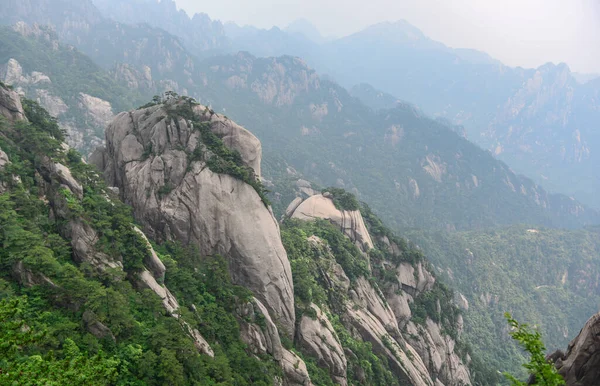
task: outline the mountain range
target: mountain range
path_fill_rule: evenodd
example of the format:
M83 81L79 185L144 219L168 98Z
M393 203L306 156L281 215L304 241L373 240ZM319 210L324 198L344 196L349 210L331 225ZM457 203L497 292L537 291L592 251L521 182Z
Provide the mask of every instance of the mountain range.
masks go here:
M310 23L301 21L286 29L274 27L269 30L214 21L204 14L197 14L190 18L172 0L156 1L141 0L125 2L109 0L96 0L97 11L92 11L91 3L86 6L86 23L96 23L102 15L120 22L133 25L141 23L165 30L181 39L182 44L196 57L203 58L211 55L247 51L258 57L289 55L300 57L321 74L326 74L345 87L350 88L361 83L367 83L401 100L409 101L433 116L446 118L453 124L464 126L467 137L502 160L519 173L523 173L548 190L573 196L591 206L600 207L595 191L600 187L600 180L594 176L594 167L598 162L595 149L600 145L597 136L599 81L594 75L580 76L571 72L567 66L548 64L535 69L510 68L481 51L451 48L430 39L418 29L405 21L377 24L351 35L337 39L324 39ZM31 21L43 22L54 16L50 13ZM65 33L64 40L73 43Z

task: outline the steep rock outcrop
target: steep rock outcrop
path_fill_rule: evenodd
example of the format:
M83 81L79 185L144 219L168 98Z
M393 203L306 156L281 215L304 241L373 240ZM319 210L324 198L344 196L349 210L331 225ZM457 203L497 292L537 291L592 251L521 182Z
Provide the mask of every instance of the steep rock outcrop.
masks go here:
M419 355L428 366L429 372L446 385L462 385L470 384L470 376L468 368L454 351L455 345L455 341L448 336L441 333L439 324L435 323L431 319L427 318L425 326L416 325L410 321L406 328L407 333L407 339L411 346L417 351Z
M10 163L10 161L7 154L1 149L0 150L0 172L2 172L6 165ZM6 185L4 181L0 182L0 194L4 193L5 189L6 191Z
M327 316L313 303L310 307L314 313L314 317L310 316L305 313L300 320L298 327L297 337L300 345L309 355L317 359L317 363L328 370L335 382L341 386L347 386L347 381L346 377L347 361L343 348Z
M266 308L258 299L254 299L244 304L239 306L237 310L237 316L239 317L241 332L241 338L255 354L271 354L276 361L281 361L283 348L278 332L277 328Z
M163 282L166 270L166 268L152 247L145 234L138 228L134 226L134 230L146 241L150 254L144 259L144 265L153 275L156 280Z
M407 384L416 385L470 385L471 381L467 366L455 352L455 341L447 335L442 333L441 325L429 319L418 325L411 321L412 315L410 305L419 296L433 289L436 280L423 261L410 262L375 261L372 270L387 271L388 279L382 280L378 283L361 276L350 281L341 266L335 262L335 256L327 244L321 239L315 236L310 236L307 241L318 250L321 271L328 289L343 298L344 308L338 311L341 315L341 321L350 332L371 344L375 353L386 357L390 368L398 379ZM397 259L403 255L401 247L387 237L380 235L375 239L368 232L360 212L356 210L354 220L355 227L351 229L341 226L343 221L330 198L322 195L315 195L301 202L296 198L287 211L291 217L307 221L318 219L327 219L340 227L340 231L353 241L357 240L357 234L362 233L363 240L375 240L380 251L385 251ZM325 368L332 369L327 364L319 363ZM338 214L338 217L332 216L332 212ZM366 246L363 242L356 246ZM318 353L312 355L319 357Z
M284 385L289 386L308 386L312 385L305 363L297 355L283 347L278 331L277 327L273 321L267 309L258 299L255 298L248 302L242 305L238 306L237 311L238 320L240 324L240 336L254 354L261 355L270 354L280 365L284 373Z
M95 154L93 160L102 160L98 166L102 166L109 185L118 187L123 200L132 205L136 219L142 224L146 233L159 240L178 240L185 244L196 246L203 255L221 254L229 259L233 283L249 288L269 310L271 315L287 335L292 336L295 321L292 283L290 265L280 239L278 224L253 187L232 176L211 171L204 159L194 160L190 155L197 149L209 157L211 151L202 142L201 132L189 121L173 114L182 101L171 101L166 104L119 114L106 130L106 154ZM207 107L195 105L192 110L196 120L208 125L213 133L222 138L224 144L238 152L243 163L254 169L256 175L260 174L261 144L251 133L224 117L213 113Z
M114 116L111 104L107 101L101 99L84 93L79 93L79 106L84 110L86 115L92 122L95 126L104 127L111 121Z
M393 338L379 318L367 310L353 307L349 304L346 313L350 325L359 333L363 340L371 343L374 352L387 357L390 367L396 376L404 382L416 386L433 386L434 383L428 373L427 368L412 347L408 346L404 340L400 337Z
M0 114L6 118L11 121L21 120L25 119L25 116L21 102L20 97L15 91L7 89L1 88L2 90L0 93Z
M569 345L566 354L559 351L552 355L552 359L556 360L555 364L558 371L563 377L568 386L591 386L600 384L600 312L590 318L578 335Z
M313 385L310 379L306 365L300 357L291 351L287 350L283 350L283 354L281 364L285 376L284 385L287 386L311 386Z
M55 288L55 285L49 278L42 274L38 272L33 273L30 269L26 268L22 261L17 261L12 268L12 274L20 284L26 287L31 287L37 285L47 285Z
M287 209L291 213L290 217L302 220L310 220L319 218L328 220L339 227L361 250L366 251L374 247L374 245L363 219L359 211L340 210L336 208L331 198L319 194L310 197L300 203L295 209L291 206ZM298 201L294 201L294 206Z
M414 265L407 263L402 263L396 268L397 276L403 290L414 296L425 291L431 290L435 282L435 279L431 273L426 270L421 262Z

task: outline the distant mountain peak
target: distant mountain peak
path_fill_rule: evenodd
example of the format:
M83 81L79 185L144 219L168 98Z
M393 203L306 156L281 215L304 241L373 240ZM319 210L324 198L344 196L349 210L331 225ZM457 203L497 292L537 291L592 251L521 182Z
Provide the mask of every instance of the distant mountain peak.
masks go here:
M400 33L415 40L430 40L422 31L404 19L402 19L392 22L384 22L373 25L367 28L365 31L371 31L381 33L392 34L396 34Z
M323 43L327 40L321 33L316 26L306 19L302 18L294 21L287 26L283 31L293 34L299 34L312 41L319 44Z
M384 44L392 44L428 50L436 49L445 51L450 49L442 43L433 40L428 37L418 28L411 24L407 21L402 19L394 22L383 22L372 25L356 33L339 40L342 41L350 41L359 39L366 43L374 43L379 45Z

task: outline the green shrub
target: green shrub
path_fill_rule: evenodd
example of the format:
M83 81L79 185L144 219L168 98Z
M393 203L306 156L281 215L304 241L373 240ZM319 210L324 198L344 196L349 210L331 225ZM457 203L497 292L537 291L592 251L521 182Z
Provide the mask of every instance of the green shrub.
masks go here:
M546 386L558 386L565 385L565 381L557 371L554 365L546 360L545 353L546 348L541 338L541 334L537 331L532 330L527 324L522 324L516 321L509 313L505 313L505 317L509 325L513 329L509 333L513 339L519 343L530 356L530 361L522 365L532 377L534 381L533 385ZM519 381L515 376L505 372L505 377L510 381L512 386L526 386L531 383Z
M337 209L342 210L355 211L360 209L359 203L355 196L341 188L330 187L325 189L322 189L322 193L328 192L332 195L334 204Z

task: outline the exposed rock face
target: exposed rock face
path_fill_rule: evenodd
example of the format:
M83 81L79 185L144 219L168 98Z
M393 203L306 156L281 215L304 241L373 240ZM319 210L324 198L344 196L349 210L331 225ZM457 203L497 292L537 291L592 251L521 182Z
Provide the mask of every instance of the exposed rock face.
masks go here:
M189 161L188 154L194 151L201 141L201 134L184 119L175 120L168 116L173 103L117 115L106 131L106 155L95 154L94 160L103 159L104 172L110 186L117 186L124 201L132 205L136 219L144 226L144 231L158 240L173 239L196 246L203 255L221 254L229 259L233 283L249 288L269 310L270 314L289 337L293 333L295 320L292 282L289 261L280 239L278 224L253 187L231 176L212 172L203 161ZM212 131L223 138L223 142L240 153L242 161L260 174L261 144L251 133L224 117L213 113L205 106L196 106L194 110L198 119L209 124Z
M150 255L144 259L144 265L153 275L156 280L163 282L166 270L166 268L152 247L150 243L144 233L136 227L134 227L135 231L146 241L148 248L150 252Z
M14 91L0 87L0 115L4 116L8 119L12 121L21 120L25 119L25 116L19 95Z
M42 89L36 89L35 93L37 102L50 113L50 115L54 117L58 117L67 111L68 107L64 101L60 98L51 94L48 90Z
M23 69L18 61L12 58L8 60L8 62L0 67L0 78L6 83L10 85L18 84L21 85L31 84L31 85L47 83L51 83L50 78L46 75L40 72L34 71L29 75L23 73Z
M238 307L237 312L240 325L240 337L255 354L269 354L279 363L283 370L284 374L284 385L291 386L302 385L307 386L312 385L305 363L295 354L283 347L279 335L278 330L267 309L257 298Z
M319 89L322 85L315 71L308 68L306 64L300 59L291 57L257 59L245 52L241 52L234 56L234 62L229 65L216 65L210 67L211 77L217 76L226 79L225 86L231 89L243 89L255 94L262 103L279 107L292 105L298 96L309 90ZM260 60L260 64L255 62ZM305 106L310 109L309 105Z
M374 245L368 232L363 219L359 211L354 211L340 210L336 208L331 198L325 197L321 194L310 197L297 206L290 217L305 220L318 219L316 218L326 219L339 226L341 229L361 250L366 251L374 247Z
M16 279L22 285L26 287L31 287L37 285L48 285L54 287L56 286L49 278L44 275L40 273L35 273L30 270L26 268L22 261L18 261L13 265L12 270L12 274Z
M112 74L115 80L122 84L125 84L129 89L150 90L155 87L152 77L151 69L147 66L143 66L143 71L139 71L129 64L119 63L116 67Z
M54 117L58 119L59 126L68 133L67 139L70 145L85 153L89 150L89 146L94 147L102 143L102 139L97 137L96 132L103 130L114 116L111 105L108 101L83 93L73 95L62 93L60 81L55 85L50 77L40 71L33 71L29 73L24 72L20 63L11 57L8 62L0 66L0 80L14 87L16 92L36 101ZM43 40L44 44L59 44L49 36ZM84 127L77 123L82 119L88 124ZM36 25L31 31L35 31ZM38 33L33 33L36 37Z
M199 352L214 358L214 351L206 340L200 333L197 329L192 329L188 324L184 322L186 328L187 328L188 332L194 341L195 347Z
M304 200L300 197L296 197L288 206L286 210L285 215L287 217L291 217L294 212L303 201Z
M175 297L171 294L169 290L166 286L159 284L151 273L147 270L143 270L139 275L140 285L144 286L151 290L161 298L163 305L167 311L171 314L175 313L178 309L179 305Z
M282 357L283 346L282 346L276 325L273 322L265 306L259 300L255 299L239 307L237 312L240 319L241 337L244 342L252 349L255 354L271 354L275 360L280 361ZM262 326L256 321L260 318L264 318L264 322Z
M86 111L86 115L91 119L93 123L97 126L103 127L107 125L112 119L114 117L111 104L108 102L99 98L84 93L80 93L80 106Z
M0 67L0 77L6 84L12 85L21 81L22 79L22 75L23 71L21 65L15 59L11 58L8 62Z
M99 271L113 270L122 272L123 265L120 261L106 254L96 247L99 237L95 229L87 222L72 214L66 197L70 195L78 200L83 200L83 188L80 182L74 177L69 168L62 164L54 161L49 156L43 156L37 171L40 177L41 194L46 198L51 209L50 214L53 218L63 220L59 226L59 232L65 239L70 240L73 259L79 263L87 263ZM174 317L179 318L178 312L179 304L166 286L162 284L166 269L144 234L132 225L146 243L148 252L143 264L149 269L143 269L137 276L137 284L150 289L159 296L166 310ZM10 90L0 86L0 113L9 119L14 118L26 120L18 95ZM43 285L53 287L57 286L41 272L33 272L25 266L22 261L16 261L12 268L12 273L23 286ZM83 313L83 322L87 330L96 337L116 340L109 328L98 320L96 316L89 310ZM183 327L193 341L198 351L210 356L215 356L212 348L196 329L192 329L187 323L182 322ZM0 149L0 170L10 162L6 153ZM67 151L70 147L63 143L62 148ZM0 193L6 188L0 182Z
M563 356L559 351L552 357L558 357L555 363L559 373L564 377L567 385L572 386L591 386L600 384L600 313L591 317L579 334L569 345L567 352Z
M455 301L459 307L460 308L466 311L468 311L469 307L469 303L466 297L461 293L457 293Z
M52 163L49 169L53 174L53 175L57 176L62 185L66 185L69 189L74 194L79 198L83 198L83 188L79 182L73 177L70 170L65 166L59 163Z
M327 316L322 312L320 308L313 304L311 307L316 315L314 319L306 314L301 317L298 329L298 340L303 349L311 356L317 358L317 363L321 366L328 369L333 378L336 383L342 386L347 385L346 373L347 365L347 361L341 344Z
M208 121L211 125L211 130L220 137L221 137L226 146L239 152L245 164L246 164L254 169L256 176L260 178L261 174L262 145L258 139L249 131L222 115L214 113L205 107L198 105L195 109L196 113L201 116L203 121Z
M470 375L467 367L454 351L455 341L448 336L441 334L440 326L428 318L424 326L418 326L411 322L407 325L408 340L412 347L417 351L419 355L428 366L430 373L446 385L465 384L470 384Z
M411 347L406 345L403 339L399 338L394 339L389 333L384 325L376 316L367 310L358 308L356 310L348 304L347 315L351 325L360 335L362 339L371 343L375 352L387 357L390 367L396 376L405 382L415 386L431 386L434 384L429 375L426 368L421 359ZM408 355L414 359L410 360ZM403 348L399 342L402 342Z
M76 261L80 263L85 262L89 263L94 267L102 271L114 268L122 268L122 263L114 260L104 253L98 250L94 247L99 238L95 230L88 224L78 219L69 222L61 231L64 237L71 240L71 246L73 250L73 254ZM60 198L54 200L55 206L55 210L59 215L63 216L65 215L56 210L60 204L58 201Z
M382 283L383 288L361 276L351 282L324 241L313 235L308 240L312 246L318 249L321 260L329 260L323 266L323 273L332 292L345 294L349 299L341 313L341 321L350 332L371 344L375 353L385 356L396 377L406 384L429 386L471 385L470 375L467 367L454 351L455 343L449 336L442 334L440 325L428 319L423 326L411 322L411 310L409 304L413 302L415 297L432 289L435 283L435 278L420 261L412 264L406 262L384 268L395 272L395 281ZM350 239L357 240L357 234L361 234L364 240L371 239L359 211L355 213L354 224L362 224L350 229L341 226L340 214L337 218L332 213L339 213L330 198L322 195L315 195L300 203L296 200L288 207L288 212L292 212L292 217L308 221L319 218L328 219L339 226ZM400 255L401 251L398 246L384 236L379 240L390 253ZM298 333L301 343L304 324L309 318L305 316L301 319ZM322 355L315 347L310 353L319 359ZM334 375L331 364L319 363ZM350 353L344 352L347 358Z
M3 170L6 165L10 163L8 156L5 152L0 149L0 172ZM4 182L0 182L0 194L4 193L6 186Z
M0 170L1 170L10 162L8 157L6 153L0 149Z
M285 378L284 385L289 386L312 386L312 384L305 364L302 359L292 352L284 349L281 363Z
M431 273L424 269L423 264L420 262L416 264L416 268L412 265L408 263L401 263L396 269L398 278L403 290L409 293L410 295L415 296L419 293L432 289L435 282L435 279Z

